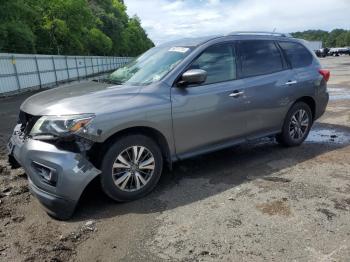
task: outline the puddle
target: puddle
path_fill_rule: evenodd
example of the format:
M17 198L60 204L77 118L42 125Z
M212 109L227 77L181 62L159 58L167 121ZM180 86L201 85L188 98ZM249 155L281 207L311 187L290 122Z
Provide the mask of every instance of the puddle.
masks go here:
M325 143L344 144L350 144L350 134L348 133L330 129L314 129L312 130L311 130L306 140L306 142L311 143Z
M334 87L328 87L328 89L327 87L328 91L332 93L333 92L341 92L345 89L344 88Z
M345 94L343 95L330 95L330 100L350 100L350 94L345 95Z
M330 100L345 100L350 99L350 90L345 88L333 87L328 87L328 89L330 96Z

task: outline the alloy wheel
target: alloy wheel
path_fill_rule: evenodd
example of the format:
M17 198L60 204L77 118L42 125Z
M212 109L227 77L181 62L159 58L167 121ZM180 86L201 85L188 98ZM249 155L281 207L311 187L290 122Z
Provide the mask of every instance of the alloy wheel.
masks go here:
M143 146L139 146L135 145L128 148L124 150L119 154L114 162L112 169L112 176L114 183L120 190L128 192L137 191L144 187L150 180L150 179L154 173L155 167L155 160L153 155L150 150Z
M291 120L289 126L289 133L290 137L294 140L299 140L303 138L306 134L308 130L310 122L309 117L307 113L304 109L299 109L292 115Z

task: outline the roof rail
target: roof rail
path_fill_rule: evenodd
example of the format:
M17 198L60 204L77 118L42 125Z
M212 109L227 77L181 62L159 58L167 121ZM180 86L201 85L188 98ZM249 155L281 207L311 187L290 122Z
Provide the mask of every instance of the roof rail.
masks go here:
M227 35L268 35L272 36L289 37L293 37L290 34L286 33L271 32L263 31L233 31L235 32L231 32Z

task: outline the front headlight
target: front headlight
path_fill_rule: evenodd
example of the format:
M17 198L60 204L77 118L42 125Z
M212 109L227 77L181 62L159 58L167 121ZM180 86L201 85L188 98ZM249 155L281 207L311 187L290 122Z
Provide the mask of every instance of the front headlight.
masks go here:
M90 114L82 114L80 115L76 115L54 116L43 116L37 120L31 131L30 135L34 136L39 135L46 135L63 136L78 132L80 130L88 125L95 116L96 115Z

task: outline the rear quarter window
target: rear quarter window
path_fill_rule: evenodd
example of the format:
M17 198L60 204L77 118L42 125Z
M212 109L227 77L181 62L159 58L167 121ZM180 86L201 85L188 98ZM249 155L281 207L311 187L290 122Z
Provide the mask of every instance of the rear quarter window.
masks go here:
M283 50L287 57L293 68L297 68L309 66L312 63L313 57L310 53L303 45L299 43L291 42L280 41L279 44Z

